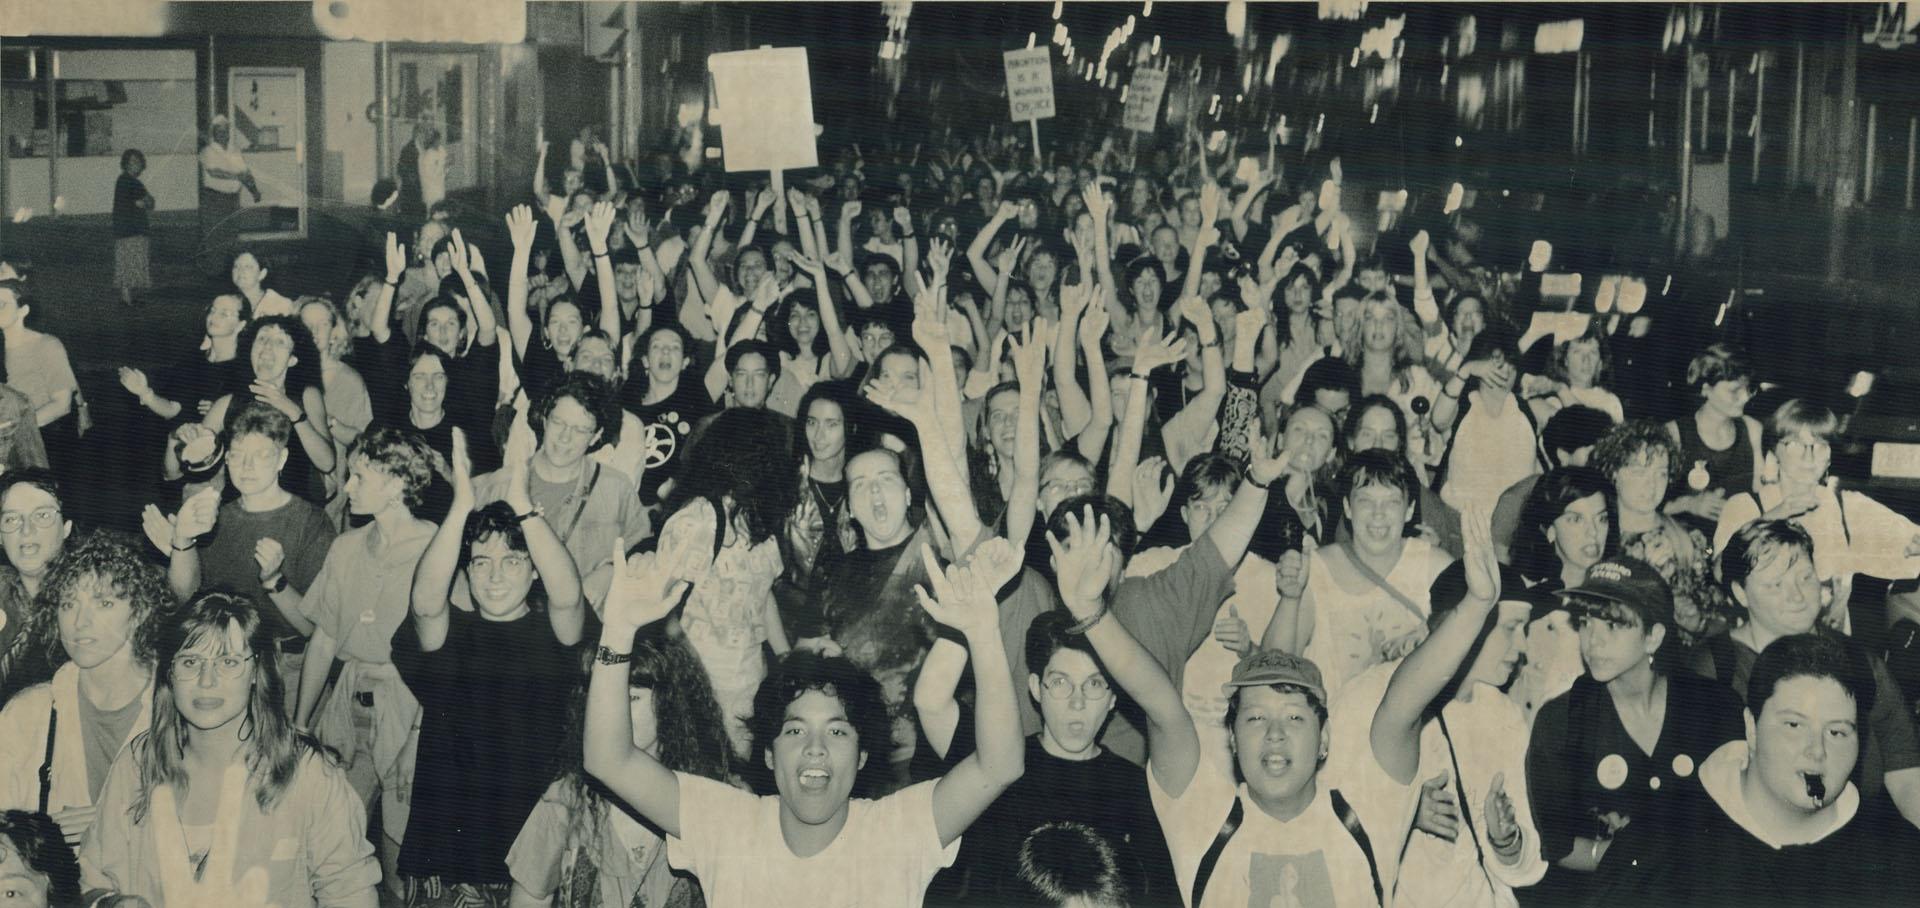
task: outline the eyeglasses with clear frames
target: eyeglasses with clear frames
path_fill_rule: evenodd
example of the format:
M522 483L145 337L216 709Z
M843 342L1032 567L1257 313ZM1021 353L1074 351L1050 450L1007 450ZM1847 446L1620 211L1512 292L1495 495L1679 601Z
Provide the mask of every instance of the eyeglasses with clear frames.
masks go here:
M1089 676L1077 686L1065 675L1055 674L1047 677L1043 683L1043 688L1049 697L1056 700L1066 700L1071 698L1076 690L1087 700L1103 700L1111 694L1111 689L1106 679L1100 675Z
M244 656L227 655L212 657L190 654L175 656L172 663L174 677L195 678L203 678L207 665L212 665L218 677L225 680L237 679L245 672L247 664L254 658L251 654Z
M36 529L44 529L52 527L58 522L61 515L57 507L44 507L30 512L7 512L0 515L0 535L15 535L23 533L29 524Z

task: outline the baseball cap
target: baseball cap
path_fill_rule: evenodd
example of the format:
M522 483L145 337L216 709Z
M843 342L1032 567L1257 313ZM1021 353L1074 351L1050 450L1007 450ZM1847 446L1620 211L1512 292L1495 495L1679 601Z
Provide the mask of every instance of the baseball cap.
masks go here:
M1327 699L1321 672L1312 661L1277 649L1257 648L1240 659L1233 670L1229 681L1222 686L1223 696L1232 697L1236 688L1280 684L1296 685L1305 689L1324 706Z
M1638 613L1646 625L1669 624L1673 622L1673 597L1670 586L1653 567L1640 560L1622 555L1602 560L1589 568L1585 579L1578 587L1562 591L1560 595L1563 600L1575 596L1582 596L1622 605Z

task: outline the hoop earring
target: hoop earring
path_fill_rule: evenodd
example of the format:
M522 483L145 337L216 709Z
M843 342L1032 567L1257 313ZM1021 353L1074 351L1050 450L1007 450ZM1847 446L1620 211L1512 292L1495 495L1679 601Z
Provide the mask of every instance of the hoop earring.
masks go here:
M251 707L243 720L238 739L243 742L249 741L253 736L255 729Z

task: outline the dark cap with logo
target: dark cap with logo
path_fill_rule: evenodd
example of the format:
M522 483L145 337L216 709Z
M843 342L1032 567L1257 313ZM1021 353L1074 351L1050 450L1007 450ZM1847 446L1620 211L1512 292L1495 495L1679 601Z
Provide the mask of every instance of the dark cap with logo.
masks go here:
M1671 624L1674 618L1673 595L1670 586L1652 566L1640 560L1623 556L1617 556L1600 561L1589 568L1584 580L1578 587L1560 592L1563 599L1582 598L1618 604L1634 610L1648 627L1658 624Z

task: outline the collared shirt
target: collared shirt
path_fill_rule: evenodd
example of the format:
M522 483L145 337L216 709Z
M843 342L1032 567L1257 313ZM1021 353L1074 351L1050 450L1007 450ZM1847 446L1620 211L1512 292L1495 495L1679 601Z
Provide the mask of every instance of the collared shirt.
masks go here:
M211 142L204 146L199 156L201 168L202 186L207 190L236 195L242 190L242 181L232 177L218 177L212 174L216 170L233 174L248 173L250 169L240 151L233 147L231 141L224 146Z

